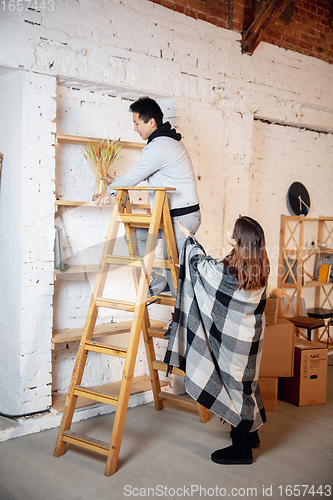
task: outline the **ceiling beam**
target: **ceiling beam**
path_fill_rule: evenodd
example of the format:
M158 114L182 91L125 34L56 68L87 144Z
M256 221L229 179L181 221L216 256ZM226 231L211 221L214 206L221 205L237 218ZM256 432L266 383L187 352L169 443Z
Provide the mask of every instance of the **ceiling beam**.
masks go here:
M263 37L277 17L279 17L286 7L290 2L290 0L268 0L257 17L242 37L241 44L242 53L244 53L252 55L254 51L259 44Z

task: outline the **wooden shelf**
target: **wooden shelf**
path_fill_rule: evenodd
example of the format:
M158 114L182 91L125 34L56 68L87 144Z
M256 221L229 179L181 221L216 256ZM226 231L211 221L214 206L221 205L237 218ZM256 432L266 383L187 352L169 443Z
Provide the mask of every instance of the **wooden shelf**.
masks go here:
M57 278L61 278L69 275L76 274L86 274L97 273L99 266L99 264L90 264L88 265L71 265L68 269L63 271L56 269L55 268L54 273Z
M109 203L105 205L100 205L95 201L88 201L62 200L56 200L55 203L56 208L60 206L76 207L77 206L91 207L104 208L104 207L108 208L112 208L114 207L114 203ZM133 209L138 210L136 209L149 210L150 212L150 206L149 204L139 203L141 204L136 204L132 203L131 205Z
M114 323L110 323L96 326L94 330L93 339L106 335L115 335L127 333L131 330L132 320ZM80 340L83 333L83 327L77 328L60 330L56 330L53 332L52 345L53 350L57 345ZM165 328L166 326L165 322L156 320L152 320L150 325L156 328Z
M61 206L80 206L99 207L97 208L106 207L112 207L113 209L113 204L102 205L98 205L96 201L85 201L65 200L56 200L55 203L56 207Z
M286 249L284 250L285 254L286 255L290 257L297 257L300 253L305 257L309 258L313 255L322 254L330 253L329 254L333 253L333 248L328 248L324 250L316 249L317 250L300 249Z
M312 280L314 281L309 281L305 283L304 287L314 287L329 286L333 286L333 282L316 281Z
M310 281L307 281L305 284L301 285L301 288L322 287L320 286L333 286L333 282L321 282L313 280ZM284 288L292 288L296 289L297 288L297 284L295 283L283 283L279 285Z
M131 390L130 394L133 395L142 393L151 390L152 388L150 377L147 375L142 375L144 376L134 377L132 383ZM118 397L120 389L121 381L99 386L92 387L91 389L101 391L112 396ZM65 406L65 402L67 397L67 393L65 394L54 395L52 398L52 402L51 411L56 414L63 412ZM82 397L78 397L76 405L76 408L81 408L86 407L97 404L96 401ZM170 382L160 381L161 386L168 386Z
M102 138L88 137L71 135L61 134L56 134L55 139L56 137L56 144L60 143L67 144L72 144L85 145L89 143L97 143L106 140ZM139 143L126 141L119 141L119 143L124 149L141 150L146 144Z

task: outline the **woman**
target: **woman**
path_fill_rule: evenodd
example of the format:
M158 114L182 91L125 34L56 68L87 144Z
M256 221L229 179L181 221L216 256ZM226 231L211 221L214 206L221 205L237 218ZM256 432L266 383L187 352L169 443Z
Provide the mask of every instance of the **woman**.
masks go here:
M171 372L173 364L186 372L185 383L186 391L198 402L231 424L232 446L213 452L211 458L214 462L222 464L249 464L253 462L252 448L260 445L257 430L266 420L265 412L258 384L258 379L263 340L264 322L263 314L266 301L266 288L269 272L269 262L266 251L264 233L258 222L249 217L239 217L227 234L228 241L234 248L222 261L217 261L206 255L204 249L183 225L179 223L180 229L187 238L180 257L180 270L175 309L172 322L168 330L169 342L164 361L169 365Z

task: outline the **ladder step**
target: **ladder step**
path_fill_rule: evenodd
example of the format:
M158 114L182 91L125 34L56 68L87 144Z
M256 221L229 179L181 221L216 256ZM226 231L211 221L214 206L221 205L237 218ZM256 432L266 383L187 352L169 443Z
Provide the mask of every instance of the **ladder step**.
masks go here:
M176 298L175 296L161 294L153 297L151 298L157 301L156 302L156 303L161 305L165 305L174 307L175 306Z
M86 341L88 342L85 342L84 346L87 351L91 351L109 355L121 358L126 358L127 354L127 349L123 348L118 348L106 345L91 341Z
M167 372L168 366L167 364L161 361L157 360L156 359L153 363L153 368L156 370L160 371ZM171 373L174 374L178 375L185 376L185 372L177 367L174 366Z
M95 301L95 305L99 307L110 308L133 312L135 307L135 304L131 302L122 301L118 300L102 298L103 297L97 297Z
M106 264L109 264L123 266L142 267L143 257L138 256L134 257L125 257L119 256L107 255L105 260ZM170 260L166 259L155 259L153 263L153 267L169 269L171 268Z
M123 301L119 300L103 298L98 296L95 300L96 306L100 307L116 309L133 312L135 308L135 304L132 302ZM175 306L175 297L171 296L163 295L155 295L157 296L147 297L147 303L156 303L162 305Z
M118 398L108 395L110 394L103 393L95 389L93 389L81 386L76 386L73 391L73 394L76 396L84 397L88 399L91 399L95 401L114 406L118 406Z
M159 400L162 401L189 409L193 410L198 411L198 403L189 396L187 394L183 395L178 395L167 393L163 391L161 391L158 395Z
M66 431L63 435L63 441L86 449L107 456L109 451L109 445L102 441L93 438L87 437L81 434L70 432L72 431Z
M152 216L149 214L143 214L123 213L119 213L116 218L117 223L118 222L127 223L139 223L149 224L151 220Z
M143 393L152 389L150 376L146 375L141 375L143 376L133 377L132 381L131 390L131 396L137 394ZM111 395L116 398L119 395L121 386L121 381L101 385L94 387L89 388L95 390ZM52 397L52 411L55 415L64 411L67 395L68 394L57 394ZM79 397L76 402L75 408L81 408L90 406L96 404L93 400L82 397ZM164 387L169 386L169 382L161 381L160 384Z
M147 330L149 336L152 337L157 338L164 339L164 335L166 331L166 328L156 327L149 327Z
M117 335L130 332L132 321L122 321L113 323L109 323L95 326L93 335L93 339L95 338L112 335ZM53 332L52 343L52 349L56 347L57 344L67 343L67 342L80 340L82 336L83 332L83 327L79 328L67 329L62 330L58 330Z
M158 398L161 402L165 402L188 409L193 410L198 412L200 417L200 421L203 423L207 423L209 420L209 414L207 408L203 407L188 395L189 394L175 395L162 391L158 394Z

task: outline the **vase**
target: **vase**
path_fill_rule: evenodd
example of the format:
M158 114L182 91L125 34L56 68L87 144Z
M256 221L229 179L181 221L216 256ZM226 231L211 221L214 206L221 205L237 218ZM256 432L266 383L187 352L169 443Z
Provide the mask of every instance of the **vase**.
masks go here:
M96 178L96 190L94 194L93 195L93 200L95 199L96 195L100 194L102 191L106 190L106 185L104 180L97 180Z

